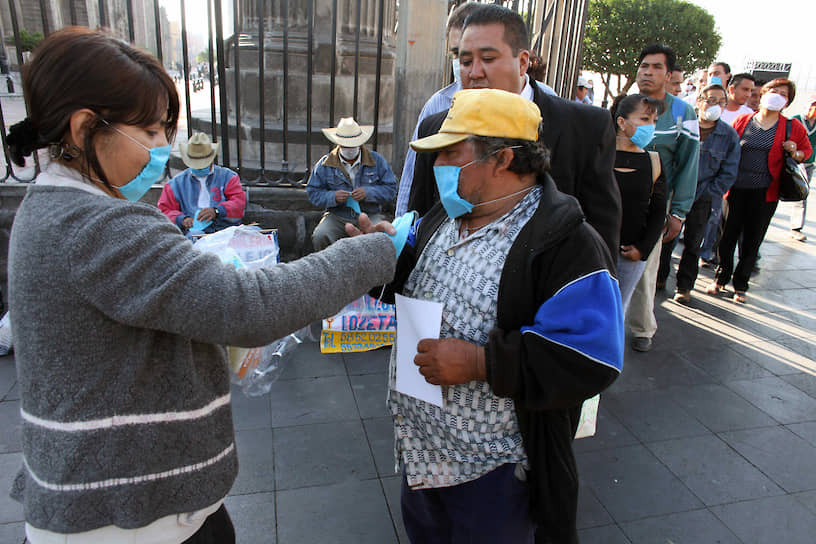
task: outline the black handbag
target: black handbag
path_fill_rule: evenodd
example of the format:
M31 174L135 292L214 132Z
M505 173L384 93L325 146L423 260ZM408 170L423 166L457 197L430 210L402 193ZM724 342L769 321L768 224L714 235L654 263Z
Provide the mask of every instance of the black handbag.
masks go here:
M808 176L804 165L798 162L789 154L785 153L784 161L780 179L778 197L780 201L801 201L807 199L809 192ZM791 126L791 121L789 118L786 123L785 141L789 141Z

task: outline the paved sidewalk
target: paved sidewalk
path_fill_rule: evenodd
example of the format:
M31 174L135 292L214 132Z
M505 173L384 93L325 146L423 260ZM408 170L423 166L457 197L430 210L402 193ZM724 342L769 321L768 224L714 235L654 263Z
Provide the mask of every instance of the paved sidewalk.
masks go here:
M788 239L786 206L782 205L762 249L761 273L754 278L746 306L707 296L703 291L713 273L704 269L689 307L671 302L669 291L657 294L659 330L653 351L643 354L627 350L622 377L602 396L598 436L575 442L582 484L579 519L582 543L724 543L813 543L816 526L816 235L812 220L805 232L813 238L805 244ZM358 354L322 356L309 345L300 347L296 358L267 397L249 399L236 391L233 398L241 472L227 502L241 543L406 543L399 511L399 481L393 472L390 420L384 406L387 350ZM6 496L20 463L19 406L12 356L0 359L0 543L22 542L22 508Z

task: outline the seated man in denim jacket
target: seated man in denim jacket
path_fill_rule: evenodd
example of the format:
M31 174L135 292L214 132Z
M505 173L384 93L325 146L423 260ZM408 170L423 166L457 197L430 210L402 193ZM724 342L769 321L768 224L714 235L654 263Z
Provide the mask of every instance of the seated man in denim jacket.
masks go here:
M397 188L394 174L386 159L376 152L367 150L364 144L373 132L373 126L360 126L351 118L342 118L336 128L322 129L325 136L337 146L318 161L311 175L306 189L309 200L316 206L327 210L312 234L312 240L315 250L320 251L342 237L347 236L344 227L347 222L357 226L358 215L364 211L375 224L382 220L382 205L392 201L396 195Z
M184 164L189 167L171 179L163 188L158 204L159 209L178 227L189 237L193 234L208 234L240 223L245 213L246 197L238 174L229 169L212 164L221 144L211 142L205 133L197 133L192 135L186 144L179 144L180 155Z

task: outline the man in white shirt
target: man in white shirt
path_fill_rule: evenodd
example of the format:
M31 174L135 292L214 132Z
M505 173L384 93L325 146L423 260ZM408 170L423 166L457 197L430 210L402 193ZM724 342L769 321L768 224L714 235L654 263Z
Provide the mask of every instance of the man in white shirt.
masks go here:
M751 74L745 73L741 73L733 76L727 88L728 102L722 113L720 118L726 123L731 124L740 115L754 112L746 104L751 95L756 83L755 79Z
M584 76L579 76L577 82L576 86L575 101L589 105L593 104L592 103L589 97L589 90L593 87Z

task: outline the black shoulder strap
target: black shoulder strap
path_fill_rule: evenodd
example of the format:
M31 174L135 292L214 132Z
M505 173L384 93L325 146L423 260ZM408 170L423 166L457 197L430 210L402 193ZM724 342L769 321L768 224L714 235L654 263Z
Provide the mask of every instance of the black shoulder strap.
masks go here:
M783 141L787 141L790 139L791 125L791 119L787 119L786 122L785 140Z

